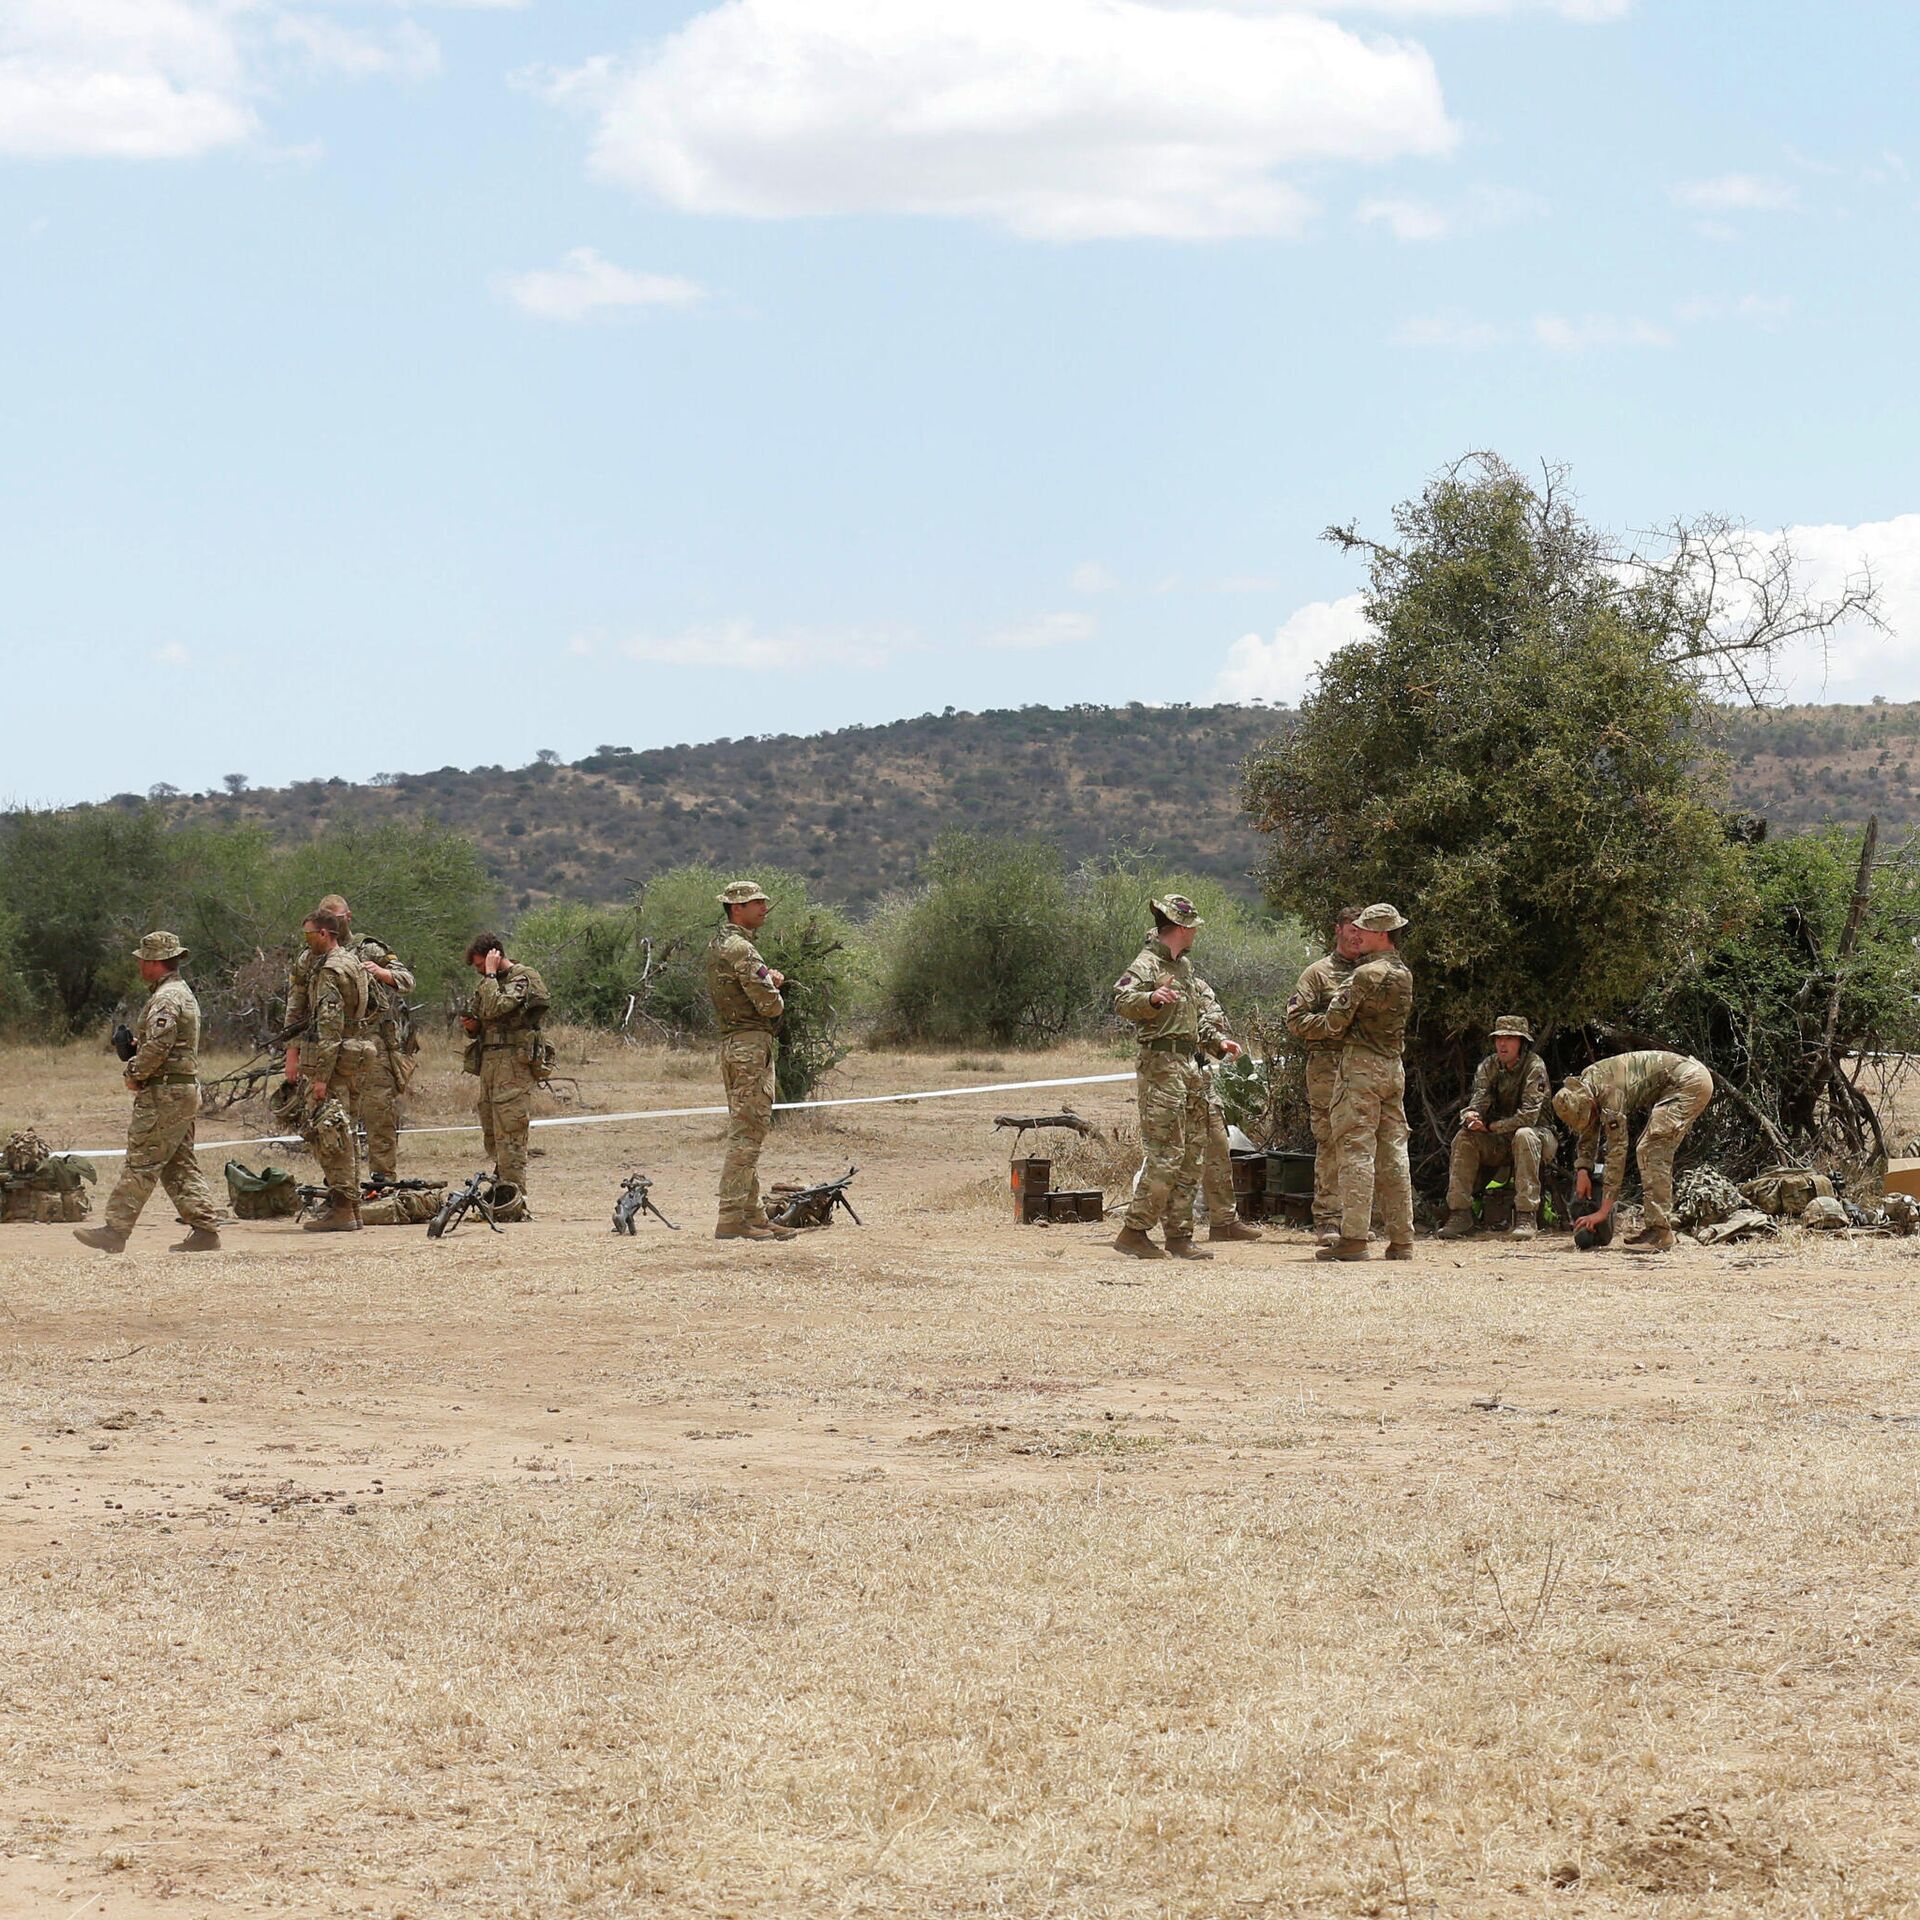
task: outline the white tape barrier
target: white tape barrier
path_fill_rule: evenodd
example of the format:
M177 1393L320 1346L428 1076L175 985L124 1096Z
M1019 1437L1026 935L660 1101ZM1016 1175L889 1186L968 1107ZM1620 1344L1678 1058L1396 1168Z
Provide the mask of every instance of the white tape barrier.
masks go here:
M775 1111L809 1111L874 1104L894 1104L1051 1088L1131 1082L1138 1076L1132 1072L1086 1076L775 1104ZM529 1124L536 1128L608 1125L686 1117L713 1117L729 1111L722 1105L608 1114L554 1116L534 1119ZM299 1143L299 1136L255 1136L244 1139L196 1142L196 1151L212 1151L240 1147ZM401 1133L414 1136L480 1133L478 1124L401 1128ZM93 1159L124 1157L126 1148L67 1148L62 1150Z

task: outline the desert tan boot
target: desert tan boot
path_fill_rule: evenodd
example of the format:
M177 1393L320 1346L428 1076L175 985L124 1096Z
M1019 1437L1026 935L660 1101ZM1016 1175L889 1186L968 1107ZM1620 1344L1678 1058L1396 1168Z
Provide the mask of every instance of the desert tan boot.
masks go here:
M1208 1237L1211 1242L1233 1242L1256 1241L1262 1238L1261 1230L1241 1220L1236 1216L1229 1216L1223 1221L1209 1223Z
M1115 1249L1131 1257L1144 1260L1157 1260L1166 1257L1162 1249L1140 1230L1124 1227L1111 1244Z

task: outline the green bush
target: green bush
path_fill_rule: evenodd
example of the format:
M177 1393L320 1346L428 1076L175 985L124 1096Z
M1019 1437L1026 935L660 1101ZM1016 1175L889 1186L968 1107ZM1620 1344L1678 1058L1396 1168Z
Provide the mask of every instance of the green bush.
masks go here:
M554 1020L601 1029L618 1029L626 1019L630 999L641 991L643 966L634 909L561 901L523 914L515 923L509 945L513 957L537 968L548 986Z

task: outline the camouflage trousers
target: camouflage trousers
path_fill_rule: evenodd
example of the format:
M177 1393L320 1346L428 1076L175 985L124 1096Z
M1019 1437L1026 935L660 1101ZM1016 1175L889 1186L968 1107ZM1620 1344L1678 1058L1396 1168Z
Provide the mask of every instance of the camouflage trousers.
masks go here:
M532 1096L538 1080L527 1046L516 1044L486 1046L481 1056L477 1107L486 1155L492 1160L496 1177L517 1187L524 1198L528 1190L528 1145Z
M1312 1134L1315 1146L1312 1218L1315 1230L1338 1230L1341 1211L1337 1173L1337 1150L1334 1143L1331 1114L1339 1063L1339 1051L1321 1048L1308 1052L1306 1063L1306 1088Z
M133 1227L157 1183L161 1185L183 1219L192 1227L213 1228L219 1211L215 1196L196 1158L195 1143L200 1094L197 1084L148 1086L135 1093L125 1163L104 1210L106 1227L125 1233Z
M729 1117L725 1135L726 1148L719 1186L719 1219L722 1224L765 1224L765 1215L759 1180L759 1159L771 1122L775 1094L774 1039L769 1032L750 1030L726 1034L721 1042L721 1066Z
M366 1134L367 1162L369 1177L391 1179L398 1176L399 1097L406 1083L395 1070L391 1056L383 1046L373 1061L358 1088L358 1116Z
M1690 1061L1678 1075L1673 1089L1653 1104L1634 1150L1639 1171L1644 1217L1649 1227L1673 1228L1673 1164L1677 1150L1713 1095L1712 1071L1700 1062Z
M1226 1119L1216 1077L1208 1072L1207 1129L1202 1182L1209 1224L1217 1226L1237 1218L1237 1198L1234 1185L1232 1156Z
M1464 1129L1456 1135L1451 1149L1447 1203L1450 1211L1469 1212L1481 1173L1512 1169L1514 1217L1537 1215L1541 1197L1540 1167L1554 1159L1555 1138L1549 1129L1522 1128L1509 1135Z
M355 1124L369 1060L364 1041L342 1043L323 1101L313 1102L310 1085L304 1085L299 1124L301 1136L321 1167L324 1184L334 1192L359 1192L360 1168Z
M1408 1152L1409 1129L1404 1110L1404 1069L1402 1060L1352 1046L1339 1055L1330 1121L1337 1157L1340 1237L1365 1242L1376 1208L1390 1245L1411 1245L1413 1238L1412 1192Z
M1205 1160L1209 1126L1207 1077L1188 1055L1143 1049L1138 1061L1137 1104L1146 1162L1125 1217L1126 1228L1144 1232L1163 1221L1167 1240L1192 1238L1195 1196Z

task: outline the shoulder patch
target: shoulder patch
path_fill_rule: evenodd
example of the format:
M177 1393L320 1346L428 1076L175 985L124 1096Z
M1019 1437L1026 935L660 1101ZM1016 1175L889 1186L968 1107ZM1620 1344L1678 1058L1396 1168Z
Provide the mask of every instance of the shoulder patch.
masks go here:
M1135 984L1135 977L1131 970L1123 973L1115 983L1116 990L1125 989Z

